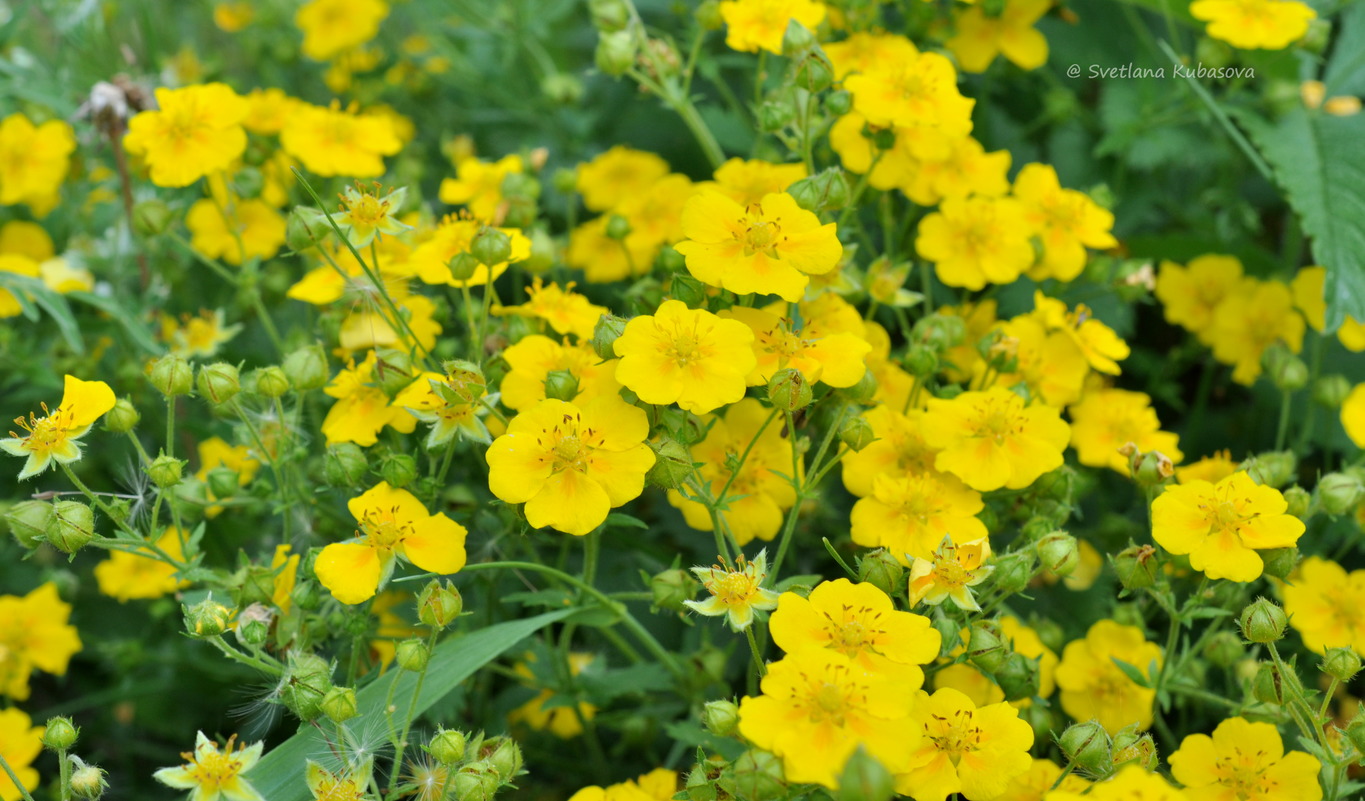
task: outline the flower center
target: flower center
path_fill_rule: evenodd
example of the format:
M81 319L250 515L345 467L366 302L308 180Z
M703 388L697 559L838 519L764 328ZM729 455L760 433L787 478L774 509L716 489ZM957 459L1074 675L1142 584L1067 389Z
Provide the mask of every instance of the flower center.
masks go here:
M973 725L974 721L973 713L969 710L956 710L950 716L930 715L930 720L924 724L925 735L938 750L948 755L955 766L964 754L978 750L982 736L982 729Z
M1277 782L1264 775L1269 766L1260 764L1266 752L1247 753L1235 748L1233 756L1219 756L1215 762L1215 771L1219 778L1219 783L1233 790L1238 801L1264 797L1272 793Z
M45 413L45 417L39 418L32 414L26 419L22 417L15 418L14 422L27 433L23 438L13 431L9 432L11 437L24 440L24 449L30 451L48 451L63 443L69 436L72 414L70 410L59 407L55 412L49 412L46 404L42 404L42 408Z
M361 522L362 530L370 547L380 551L391 552L402 545L407 537L413 533L411 525L405 522L399 522L395 516L397 511L396 507L383 516L368 515Z
M554 471L559 472L566 469L583 469L583 446L577 435L562 436L555 444L554 449L555 460Z
M728 606L745 605L756 592L756 586L752 578L741 572L730 572L713 582L707 589Z
M750 224L746 230L742 240L744 244L746 256L758 252L774 255L770 252L780 238L781 232L780 226L775 222L761 220Z
M701 349L697 334L678 332L671 341L671 358L680 367L686 367L691 363L701 357Z

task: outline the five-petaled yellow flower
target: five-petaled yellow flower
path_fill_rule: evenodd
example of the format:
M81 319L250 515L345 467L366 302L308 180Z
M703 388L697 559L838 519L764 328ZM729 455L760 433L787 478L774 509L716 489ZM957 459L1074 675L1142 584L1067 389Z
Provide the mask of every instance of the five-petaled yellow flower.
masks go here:
M767 576L766 550L762 550L752 561L747 561L741 553L733 567L725 564L708 568L694 566L693 571L711 596L704 601L687 600L683 602L689 609L708 616L726 615L730 626L736 632L744 630L752 623L755 610L770 611L776 607L779 597L777 593L762 586Z
M690 310L682 301L670 300L661 304L654 315L644 315L632 318L614 344L615 354L620 357L615 370L616 380L637 394L642 402L658 405L676 403L685 410L701 414L740 400L745 394L746 378L758 363L751 347L754 337L752 330L740 321L722 319L704 310Z
M942 801L954 793L960 793L967 799L990 799L1002 795L1013 778L1024 773L1032 762L1028 752L1033 745L1034 731L1027 722L1019 719L1017 709L1004 701L979 708L962 692L943 687L931 695L919 692L910 719L910 728L919 735L918 745L910 752L911 768L896 775L896 790L918 801Z
M1002 488L1021 489L1030 485L1041 475L1062 465L1064 450L1070 438L1069 428L1055 408L1037 404L1027 407L1019 395L999 387L982 392L964 392L952 400L930 399L923 423L923 437L929 446L940 451L935 458L935 468L955 475L972 488L984 492Z
M915 558L911 565L909 580L909 602L912 607L922 602L937 606L950 597L961 610L980 611L970 588L983 582L995 568L987 564L991 551L987 537L958 545L950 536L945 536L938 549L930 558Z
M230 801L263 801L262 797L254 787L241 776L258 762L264 746L259 742L249 747L234 748L235 735L229 739L222 750L201 731L197 734L195 750L181 755L188 762L178 767L160 769L154 773L154 778L166 785L179 789L191 790L191 801L216 801L221 795Z
M1187 795L1194 799L1214 801L1317 801L1324 796L1317 777L1322 766L1315 757L1300 751L1285 753L1282 740L1274 725L1235 717L1221 722L1211 735L1195 734L1185 737L1180 746L1168 759L1173 777L1185 786Z
M1252 582L1263 573L1263 562L1257 550L1293 547L1305 531L1304 522L1286 512L1288 504L1279 490L1258 484L1245 472L1238 472L1215 483L1197 480L1169 488L1152 503L1153 536L1157 543L1173 554L1189 554L1191 566L1213 579L1228 579L1239 582Z
M466 528L440 512L431 516L421 501L405 490L392 488L387 482L383 482L348 502L348 508L359 524L356 538L349 542L328 544L315 561L315 571L320 582L343 604L358 604L374 596L383 582L391 575L398 556L421 569L442 574L456 573L465 565Z
M130 119L124 145L129 151L142 156L149 167L152 183L169 188L187 186L202 177L225 169L245 151L247 139L242 123L250 109L245 101L224 83L211 83L177 89L156 89L157 110L143 112Z
M109 385L99 381L84 381L66 374L62 403L55 410L49 411L46 404L41 405L46 416L40 418L30 413L29 418L17 417L14 422L26 432L22 436L11 430L9 438L0 439L0 449L13 456L26 456L27 460L17 479L23 480L43 472L50 467L53 461L65 464L81 459L82 453L78 440L88 432L92 424L112 408L117 400Z
M394 236L412 228L397 218L397 213L403 207L407 187L399 187L380 197L377 183L374 191L363 191L357 186L347 186L342 197L341 212L333 218L352 246L358 248L367 247L379 233Z

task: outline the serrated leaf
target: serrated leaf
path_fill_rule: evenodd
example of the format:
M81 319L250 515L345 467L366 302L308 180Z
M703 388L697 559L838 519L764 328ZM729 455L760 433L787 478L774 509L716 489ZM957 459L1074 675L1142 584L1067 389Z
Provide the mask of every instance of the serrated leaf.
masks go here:
M1151 683L1148 677L1143 674L1141 670L1134 665L1119 659L1115 657L1111 657L1112 662L1129 678L1141 687L1151 689Z
M1342 14L1338 23L1339 29L1333 38L1332 55L1322 76L1327 97L1365 94L1365 3L1352 3Z

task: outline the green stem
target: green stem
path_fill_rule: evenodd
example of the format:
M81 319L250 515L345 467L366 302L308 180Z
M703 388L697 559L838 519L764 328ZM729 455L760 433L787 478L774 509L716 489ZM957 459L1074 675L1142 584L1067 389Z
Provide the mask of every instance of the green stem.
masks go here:
M57 749L57 755L59 762L59 796L61 801L70 801L72 796L71 787L71 764L67 757L67 749Z
M0 765L18 790L25 801L34 801L33 797L23 784L19 779L2 753L0 753Z
M173 457L176 408L176 396L172 395L166 396L167 408L166 441L164 453L167 457Z
M754 627L752 623L745 627L746 638L750 647L751 657L756 674L761 678L766 674L766 665L761 655L754 633Z
M1281 394L1281 406L1275 442L1275 451L1283 450L1287 438L1290 415L1292 407L1292 393L1288 390L1284 390Z
M244 654L232 647L219 635L204 639L230 659L254 668L272 676L278 677L283 675L283 667L278 664L272 664L263 659Z
M421 691L430 665L430 659L419 673L410 701L403 728L402 733L396 745L396 751L392 764L389 792L391 796L402 772L403 759ZM434 628L428 637L427 648L428 654L434 650L439 631ZM393 685L398 684L396 676Z
M1223 110L1205 87L1192 76L1186 76L1187 84L1211 112L1237 146L1247 157L1254 167L1267 182L1274 183L1273 172L1270 167ZM1158 46L1173 63L1179 63L1181 59L1166 41L1158 41Z

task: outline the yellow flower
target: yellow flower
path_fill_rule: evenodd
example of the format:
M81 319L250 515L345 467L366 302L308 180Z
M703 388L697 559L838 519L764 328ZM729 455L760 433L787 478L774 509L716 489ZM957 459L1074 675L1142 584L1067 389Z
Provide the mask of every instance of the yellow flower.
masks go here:
M674 244L683 238L682 213L685 205L695 192L695 188L689 177L679 174L670 174L657 181L644 191L621 202L613 213L628 221L631 233L627 238L634 238L637 247L655 247Z
M1214 254L1207 254L1191 260L1186 267L1166 260L1161 263L1154 294L1162 303L1166 321L1185 327L1207 345L1213 343L1210 334L1216 308L1242 281L1243 269L1240 261L1236 257Z
M215 25L225 32L230 33L238 32L248 26L256 15L251 3L240 0L218 2L214 5L213 16Z
M308 788L316 801L364 801L372 763L368 762L334 773L309 758L306 762L305 778Z
M812 32L825 19L826 6L813 0L726 0L718 5L721 16L727 26L726 45L734 50L744 52L758 52L762 50L781 56L784 36L790 22L795 21Z
M288 614L292 606L292 592L296 584L298 567L301 559L300 554L290 554L291 546L287 544L277 545L272 556L271 570L275 572L272 584L271 602L284 614Z
M424 283L435 285L446 285L459 288L481 286L501 276L512 262L526 261L531 255L531 241L517 228L495 228L509 238L510 250L508 261L496 263L490 266L479 263L468 278L456 279L451 272L450 262L461 254L469 254L472 243L485 225L474 220L450 215L411 253L410 269Z
M38 790L39 774L31 765L41 752L44 727L32 725L32 720L27 714L16 708L0 710L0 754L26 790L34 791ZM19 801L22 797L20 790L6 772L0 772L0 801Z
M1090 785L1088 792L1084 789L1067 789L1064 783L1061 789L1048 793L1045 801L1193 801L1193 797L1171 785L1159 774L1150 772L1140 765L1127 765L1110 779Z
M682 223L687 239L674 248L686 257L687 270L701 282L740 294L775 294L791 303L802 299L811 274L826 274L838 266L843 250L832 223L822 225L816 215L799 207L791 196L785 193L767 195L760 202L744 207L719 192L703 191L689 199L683 211Z
M723 558L722 564L709 567L693 567L692 571L710 595L705 601L684 600L683 604L695 612L709 616L726 616L729 626L736 632L744 630L753 622L755 610L769 611L777 607L779 594L762 586L768 576L766 550L761 550L753 561L748 561L741 552L732 568Z
M273 257L285 243L286 221L274 208L259 200L238 201L225 210L213 200L205 198L195 202L186 216L186 224L192 235L191 244L196 251L210 259L221 259L228 264L239 265L249 258L267 259Z
M678 776L676 772L662 768L658 768L633 780L629 780L606 787L592 786L583 788L570 797L569 801L670 801L677 792Z
M91 292L94 286L94 276L89 270L73 268L64 257L44 260L39 267L39 274L45 286L54 291L64 294L76 291Z
M136 114L129 122L124 145L130 153L141 155L149 167L152 182L163 187L187 186L202 177L226 169L244 153L247 141L242 125L248 110L247 102L224 83L210 83L177 89L158 88L155 93L158 109Z
M403 146L389 117L376 113L356 113L354 107L343 110L335 100L329 108L299 103L290 115L280 133L281 146L308 170L320 176L378 177L385 172L383 157L397 154Z
M153 774L157 780L173 788L192 791L190 801L215 801L221 796L231 801L264 801L258 792L243 776L259 761L264 745L259 742L249 747L243 743L240 748L234 748L235 735L229 739L221 751L216 742L209 740L202 731L197 733L195 751L181 754L187 763L177 767L160 769Z
M604 522L611 508L618 507L642 494L645 474L655 462L653 451L644 442L650 427L644 410L628 404L615 395L604 395L582 406L547 398L524 410L509 422L506 434L496 439L487 452L490 490L506 503L524 503L527 521L535 528L548 526L576 536L584 536Z
M1340 410L1340 417L1344 428L1348 436L1357 447L1365 449L1365 383L1355 385L1344 401Z
M1147 394L1118 389L1103 389L1087 393L1079 403L1071 407L1071 443L1081 464L1096 467L1108 467L1125 475L1129 475L1129 459L1118 451L1128 443L1133 443L1142 452L1159 451L1177 463L1184 458L1178 447L1178 435L1163 430Z
M784 193L793 184L807 176L804 164L776 164L759 159L747 160L732 157L714 171L714 184L700 184L698 188L714 189L728 196L738 204L745 207L761 201L768 194Z
M1040 262L1029 274L1033 279L1055 278L1061 281L1070 281L1079 276L1086 263L1086 248L1103 249L1116 247L1118 243L1110 232L1114 222L1113 214L1100 206L1082 192L1061 188L1054 168L1050 164L1026 164L1015 179L1013 193L1025 206L1025 219L1041 239L1044 249Z
M531 334L503 351L503 358L510 367L500 386L502 403L513 410L521 411L546 398L545 382L552 371L566 371L577 383L577 391L569 401L580 406L599 397L617 395L621 388L614 377L616 360L602 361L587 342L573 345L564 345L544 336Z
M1285 752L1281 738L1274 725L1235 717L1222 721L1211 735L1195 734L1185 737L1180 746L1168 759L1173 777L1185 786L1186 794L1197 799L1236 799L1240 801L1319 801L1323 794L1318 779L1321 764L1315 757L1300 751Z
M783 592L770 619L770 629L774 642L788 654L810 649L830 649L848 657L864 670L897 676L915 690L923 684L923 673L919 666L932 662L939 654L942 638L925 616L895 610L891 597L870 583L854 584L843 578L815 586L807 599L793 592Z
M1118 375L1121 371L1117 362L1127 358L1131 349L1113 330L1092 315L1091 309L1080 303L1070 312L1062 301L1047 297L1039 291L1034 292L1035 309L1033 313L1049 331L1062 331L1075 342L1093 369L1111 375Z
M642 402L658 405L676 403L685 410L702 414L744 398L747 377L758 364L752 349L753 331L739 321L722 319L704 310L691 310L681 301L669 300L660 305L654 315L637 316L629 321L613 347L619 359L615 373L616 380L637 394Z
M613 238L607 234L610 215L603 215L573 229L570 233L568 246L564 253L564 261L569 266L584 271L586 280L591 283L606 283L649 272L659 252L658 245L649 243L643 235L632 232L623 239Z
M29 418L17 417L14 422L26 433L21 435L11 430L9 438L0 439L0 450L14 456L28 457L18 477L21 481L47 470L54 461L64 465L82 458L79 439L85 435L93 424L114 406L116 398L109 386L102 381L84 381L66 374L62 402L55 410L49 411L45 403L41 405L45 416L40 418L30 412Z
M1326 308L1325 289L1326 269L1320 266L1310 266L1299 269L1290 285L1294 305L1304 316L1308 324L1314 330L1320 332L1324 329Z
M1046 63L1048 53L1047 39L1032 26L1051 8L1052 0L1008 0L996 16L988 15L981 6L968 6L955 15L956 33L945 44L955 55L963 71L974 73L983 72L1000 53L1023 70L1032 70Z
M593 212L604 212L615 207L623 201L645 191L669 172L668 163L658 155L617 145L588 162L577 165L576 173L576 185L586 207Z
M368 42L377 35L380 24L389 14L389 4L383 0L311 0L298 9L294 18L295 23L304 33L302 51L305 56L316 61L325 61Z
M249 484L254 478L261 465L259 461L251 455L251 450L245 446L232 446L218 437L212 437L199 443L197 449L200 465L199 470L195 474L196 478L203 482L207 482L210 471L221 467L236 472L238 485L243 487ZM219 505L210 505L205 510L205 516L211 519L221 513L223 507ZM209 498L214 497L210 489Z
M149 549L144 549L148 555L141 555L123 550L111 551L108 557L95 566L94 573L100 592L123 603L132 600L149 600L159 598L174 592L188 583L176 579L176 567L163 561ZM183 543L188 536L187 532L170 525L164 530L154 544L163 552L180 563L184 560Z
M591 303L585 296L573 292L574 282L568 282L563 287L555 283L545 284L540 276L532 278L532 286L526 289L529 299L521 306L506 306L493 309L495 315L516 315L536 318L546 321L555 332L564 335L572 335L584 342L592 338L597 323L601 316L609 313L609 309Z
M354 248L365 248L380 234L395 236L412 228L395 216L404 204L407 187L398 187L382 197L378 195L380 188L376 182L373 192L360 190L358 185L346 187L342 199L342 212L334 216L334 220Z
M979 142L966 134L949 138L946 147L929 149L920 144L922 155L918 159L907 153L916 164L912 175L898 182L898 187L917 204L928 206L938 204L943 198L964 197L971 195L1000 196L1008 192L1010 187L1007 175L1011 160L1010 151L1004 150L987 153Z
M886 32L872 32L858 31L850 34L845 40L821 44L823 49L833 65L836 79L842 79L853 73L867 72L897 60L915 59L919 50L903 35Z
M66 177L76 142L72 126L60 119L49 120L35 126L23 113L14 113L0 120L0 206L26 203L37 217L45 216L58 203L60 187Z
M488 413L488 407L498 403L499 396L495 394L486 397L485 404L477 399L465 400L455 389L456 377L432 372L422 372L414 382L399 392L390 406L405 409L420 421L433 425L425 444L429 450L438 448L450 442L457 434L466 439L491 444L490 433L482 418Z
M12 220L0 226L0 254L17 254L39 262L52 258L55 254L55 247L51 237L42 226L36 223L18 220Z
M912 607L922 602L935 607L950 597L959 609L966 611L981 611L970 588L982 583L994 570L994 566L987 565L991 552L988 537L957 544L950 535L945 535L937 550L926 558L916 557L910 562L909 587L909 603Z
M189 359L197 358L208 359L216 355L222 345L233 339L241 330L241 324L226 325L223 309L202 310L198 316L182 315L179 321L169 315L162 315L159 338L167 344L170 353Z
M915 246L919 256L935 263L936 275L948 286L980 290L988 283L1010 284L1034 263L1034 251L1030 241L1031 229L1025 218L1026 208L1016 199L983 197L955 198L944 199L939 209L921 220Z
M430 352L442 327L435 319L436 305L431 299L421 295L407 295L406 290L392 297L407 324L396 329L390 322L391 316L377 307L355 310L343 321L338 336L338 355L348 356L357 352L383 348L396 348L405 351ZM408 328L413 333L409 337Z
M965 392L950 400L930 399L923 424L923 434L926 444L939 451L935 459L935 469L956 475L972 488L984 492L1001 488L1020 489L1028 486L1044 473L1061 466L1070 431L1056 409L1043 405L1027 407L1017 394L1001 388L993 388L983 392Z
M1004 702L978 708L963 693L945 687L931 694L920 692L909 721L910 727L922 733L911 752L909 770L897 772L895 790L918 801L942 801L955 792L972 801L993 799L1003 794L1012 779L1027 771L1031 761L1028 751L1033 746L1034 734L1028 723L1018 718L1018 710Z
M1058 785L1058 779L1063 769L1050 759L1041 759L1035 758L1027 771L1013 778L1004 794L997 797L992 801L1042 801L1053 798L1049 793L1055 785L1060 792L1080 794L1085 792L1090 785L1089 781L1073 773L1066 775Z
M1300 633L1305 647L1321 655L1329 647L1351 647L1359 653L1365 649L1365 570L1354 570L1349 573L1338 563L1311 555L1303 561L1280 590L1290 624Z
M1225 449L1185 466L1176 468L1176 478L1181 484L1199 480L1215 483L1237 472L1240 463L1230 458L1230 451Z
M42 273L38 262L24 255L12 253L0 253L0 272L32 278L38 278ZM9 289L0 288L0 319L17 316L23 312L23 306ZM27 298L29 293L23 293Z
M1214 483L1194 481L1169 488L1152 502L1153 537L1159 545L1174 554L1189 554L1191 566L1213 579L1228 579L1239 582L1252 582L1262 574L1263 564L1257 550L1293 547L1305 531L1304 522L1286 513L1287 503L1278 489L1257 484L1243 471Z
M439 188L439 198L442 203L467 206L471 215L478 220L491 222L499 219L504 214L500 210L503 200L502 187L504 179L511 174L520 174L524 172L524 162L519 155L511 154L495 162L485 162L473 157L460 160L456 167L456 177L444 179Z
M971 131L971 116L974 100L963 97L958 90L956 70L946 57L937 53L917 53L904 58L894 58L879 63L866 72L846 77L844 86L853 96L853 108L873 125L936 130L948 135L965 135Z
M1303 37L1316 13L1309 5L1292 0L1195 0L1189 7L1190 15L1197 19L1208 22L1207 33L1211 38L1226 42L1237 48L1278 50L1286 47Z
M1161 664L1162 656L1159 646L1146 641L1140 629L1110 620L1101 620L1091 626L1085 638L1067 644L1055 674L1057 686L1061 689L1061 706L1076 721L1096 720L1112 735L1126 726L1136 723L1139 729L1146 729L1152 722L1152 706L1156 691L1138 685L1114 663L1114 658L1130 664L1149 678Z
M82 644L76 628L68 624L71 606L60 599L55 583L47 582L23 596L0 595L0 694L16 700L26 700L29 696L29 680L34 669L56 675L65 675L71 657L82 649ZM0 753L10 756L1 746ZM4 780L0 778L0 787L5 787ZM6 728L0 725L0 733Z
M997 382L1006 387L1021 383L1027 387L1031 397L1039 399L1050 406L1058 407L1073 403L1080 399L1089 369L1089 363L1072 337L1061 331L1049 331L1034 315L1021 315L997 325L1004 338L1002 342L1012 350L1017 367L1014 372L998 375ZM977 352L977 358L970 363L974 369L984 369L985 365Z
M545 708L544 704L555 696L555 690L545 686L536 697L509 713L508 720L511 724L523 723L535 730L547 730L560 739L570 739L583 733L583 721L592 720L597 710L594 705L581 701L574 706L562 705ZM571 652L568 657L571 676L581 675L596 659L591 653ZM515 673L533 682L537 677L530 664L538 661L534 653L527 653L525 661L516 663L513 669Z
M342 604L358 604L372 598L391 575L397 558L410 562L420 569L441 574L457 573L466 562L465 541L467 529L442 513L430 515L421 501L405 490L392 488L387 482L381 482L361 495L348 501L348 509L359 524L355 541L327 544L317 556L314 569L319 580Z
M1292 295L1288 287L1276 281L1263 282L1248 277L1219 304L1215 312L1211 335L1214 356L1220 361L1234 366L1232 379L1249 387L1262 372L1261 358L1265 350L1279 340L1296 354L1301 350L1306 321L1294 309Z
M1336 333L1344 348L1353 352L1365 351L1365 324L1347 316Z
M909 565L914 558L928 559L946 535L959 544L987 537L986 526L975 516L984 507L979 493L966 487L954 477L930 472L900 474L883 474L875 476L872 494L856 502L851 512L851 534L854 542L865 547L884 547L903 564Z
M749 742L782 758L786 780L795 783L815 783L833 789L848 758L860 747L890 771L903 771L910 767L907 747L919 740L918 728L907 725L915 694L914 688L895 678L866 671L844 654L828 649L806 649L771 664L761 682L762 696L742 698L739 710L739 731Z
M378 432L388 425L403 433L411 433L415 428L417 420L401 408L389 406L389 399L375 382L374 374L377 364L377 356L372 350L358 366L352 361L336 375L324 390L326 394L338 400L329 410L320 427L328 444L350 442L367 447L376 444Z
M850 493L861 498L872 495L877 476L933 473L936 450L926 444L923 433L923 411L911 410L903 415L884 405L872 408L861 415L871 427L875 439L860 451L847 453L841 461L843 483Z
M857 384L866 372L864 360L872 346L860 337L848 332L831 333L825 336L809 336L806 329L798 328L791 320L767 310L736 306L719 314L722 318L739 320L753 331L756 366L746 379L749 385L762 385L783 369L797 369L808 382L822 382L829 386L844 388Z
M770 542L781 528L784 513L797 501L789 479L777 473L790 473L792 464L792 441L782 436L780 425L763 426L770 414L756 399L745 398L727 408L722 416L707 419L708 428L705 439L691 448L692 461L700 464L698 472L705 488L715 497L728 484L726 509L718 511L718 516L737 544L744 546L755 538ZM713 531L713 522L706 506L671 489L668 494L669 503L681 510L688 525L701 531ZM732 467L747 449L748 455L736 474Z

